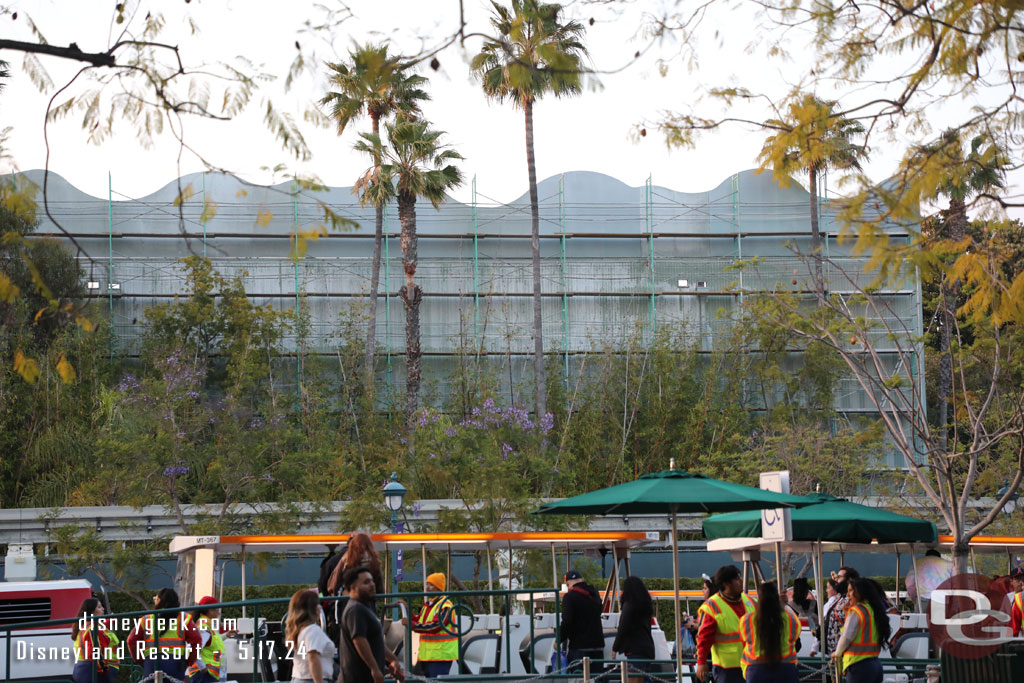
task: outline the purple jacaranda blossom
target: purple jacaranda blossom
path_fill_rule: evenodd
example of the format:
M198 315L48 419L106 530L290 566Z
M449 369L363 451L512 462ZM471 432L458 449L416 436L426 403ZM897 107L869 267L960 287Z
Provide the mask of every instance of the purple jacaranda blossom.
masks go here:
M414 517L418 517L419 514L422 508L422 505L420 501L415 501L412 505L412 513Z
M164 476L172 476L183 475L188 473L190 469L188 466L180 465L173 467L168 467L164 469Z
M548 434L553 427L554 423L554 417L552 413L548 412L541 418L540 423L540 429L543 434Z
M436 454L431 452L428 457L432 459L437 457Z
M447 428L445 431L445 435L448 437L453 437L457 434L455 428Z
M248 429L258 429L264 426L263 420L258 416L251 419L248 425Z

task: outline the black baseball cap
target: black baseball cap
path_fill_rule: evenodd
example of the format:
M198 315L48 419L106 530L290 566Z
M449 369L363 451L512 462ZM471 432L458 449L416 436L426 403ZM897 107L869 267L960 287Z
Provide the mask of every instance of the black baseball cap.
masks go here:
M1014 579L1024 580L1024 568L1016 567L1010 572L1009 576Z
M583 579L582 574L577 570L569 570L564 576L564 581Z

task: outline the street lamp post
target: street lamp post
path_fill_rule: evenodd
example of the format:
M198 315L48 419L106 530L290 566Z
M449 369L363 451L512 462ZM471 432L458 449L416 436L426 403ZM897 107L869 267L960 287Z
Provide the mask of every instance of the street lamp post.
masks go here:
M391 512L391 527L392 533L401 533L398 518L398 512L402 509L407 489L397 481L397 473L392 473L390 481L382 489L385 505ZM392 551L392 564L393 568L392 581L392 592L396 592L399 578L398 555L401 551Z

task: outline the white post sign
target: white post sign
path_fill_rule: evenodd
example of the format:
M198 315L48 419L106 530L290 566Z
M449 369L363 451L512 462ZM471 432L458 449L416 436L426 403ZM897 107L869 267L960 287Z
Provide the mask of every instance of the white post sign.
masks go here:
M767 541L787 541L792 539L792 531L791 514L789 508L780 508L776 509L766 509L761 511L762 538ZM788 494L790 490L789 479L789 470L784 471L766 472L760 473L760 488L764 490Z

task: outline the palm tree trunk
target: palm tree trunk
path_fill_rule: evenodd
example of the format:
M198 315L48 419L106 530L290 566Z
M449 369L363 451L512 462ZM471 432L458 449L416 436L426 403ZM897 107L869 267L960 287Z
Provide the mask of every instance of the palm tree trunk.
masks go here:
M546 413L546 375L544 361L542 322L541 276L539 230L539 206L533 138L533 99L527 99L524 106L526 146L531 210L531 243L533 286L533 327L534 349L535 399L536 418L538 422Z
M820 233L818 209L817 184L818 167L814 164L810 164L809 171L810 213L811 241L812 256L814 267L814 283L815 295L819 302L823 302L824 292L824 286L822 268L821 240Z
M374 362L376 338L378 292L380 278L384 205L376 205L375 210L375 229L371 268L371 280L366 339L364 353L364 373L365 383L368 391L372 392L374 377ZM379 135L379 117L372 117L373 134ZM378 174L381 162L379 155L374 161Z
M421 376L420 313L420 304L422 300L422 292L414 280L417 264L417 240L416 231L415 194L400 192L398 196L398 206L401 225L401 246L405 283L399 292L406 309L406 360L407 368L406 391L406 425L411 427L419 408L419 400Z
M949 403L953 390L952 339L955 322L957 300L962 286L959 280L950 281L944 276L941 289L942 297L942 325L940 333L940 370L937 394L939 411L938 424L940 430L940 441L943 451L948 453L948 413ZM964 238L966 230L966 208L963 200L951 198L944 226L947 238L952 241L959 241Z

